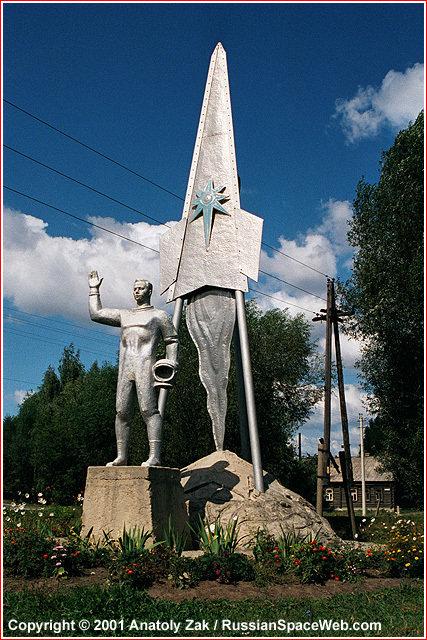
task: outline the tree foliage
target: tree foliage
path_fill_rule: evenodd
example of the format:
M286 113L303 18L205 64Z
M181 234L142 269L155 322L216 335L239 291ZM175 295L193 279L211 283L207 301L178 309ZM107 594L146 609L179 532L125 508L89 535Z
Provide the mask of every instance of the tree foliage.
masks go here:
M4 486L7 493L13 495L18 491L44 491L48 486L56 488L56 500L66 503L83 490L88 466L102 466L115 457L115 396L117 381L117 365L95 364L86 372L74 347L65 347L57 372L49 366L38 391L24 400L17 416L7 416L4 422ZM311 408L322 394L320 367L315 355L315 346L310 339L310 326L302 316L291 317L286 311L272 310L264 313L252 302L247 302L247 317L263 466L291 488L296 488L294 480L296 470L293 450L290 441L296 430L307 418ZM199 379L197 352L183 320L180 330L180 366L176 385L169 394L164 425L163 465L181 468L212 452L214 448L210 419L206 407L206 393ZM232 358L229 380L225 447L241 455L239 418L234 358ZM129 464L138 465L149 455L146 429L138 410L134 417L130 450Z
M423 240L424 220L424 140L423 111L414 123L398 134L393 145L382 157L379 183L372 185L362 179L358 185L353 217L350 224L349 241L356 249L352 277L341 290L344 304L356 311L348 330L363 342L362 355L360 363L366 389L370 394L370 405L377 418L370 426L370 439L381 445L381 457L385 468L393 472L399 489L401 502L421 502L423 482L423 396L424 244Z

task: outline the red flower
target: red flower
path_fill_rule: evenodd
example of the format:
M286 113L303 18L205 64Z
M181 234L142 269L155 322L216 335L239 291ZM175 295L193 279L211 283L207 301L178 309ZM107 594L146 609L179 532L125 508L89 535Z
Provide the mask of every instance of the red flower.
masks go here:
M48 558L48 554L44 554L43 557L44 559Z
M327 558L328 557L324 556L323 555L322 560L326 560Z
M333 578L337 581L339 581L339 577L337 577Z

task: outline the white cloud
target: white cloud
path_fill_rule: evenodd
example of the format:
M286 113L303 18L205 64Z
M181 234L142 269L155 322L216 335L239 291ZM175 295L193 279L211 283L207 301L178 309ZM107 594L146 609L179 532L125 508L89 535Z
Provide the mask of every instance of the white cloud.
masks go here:
M348 201L339 201L331 198L326 202L321 205L326 214L323 218L321 225L317 227L317 232L324 234L329 238L335 255L347 255L352 251L347 239L347 235L349 228L349 221L351 220L353 212L352 204Z
M360 391L358 385L352 384L345 384L345 393L347 414L349 429L349 436L352 455L358 455L360 438L359 419L359 413L367 414L365 406L366 394ZM323 400L315 406L312 416L309 421L301 427L302 451L303 454L308 453L311 455L317 453L318 439L323 436L324 404ZM338 390L334 390L331 400L331 432L330 441L332 454L337 455L342 446L343 441Z
M96 228L90 228L91 238L76 239L50 236L47 223L37 218L9 209L4 209L4 293L22 311L49 316L61 315L73 320L90 324L88 312L88 289L87 278L90 271L96 269L104 280L101 290L103 305L113 307L128 307L133 305L132 287L135 277L146 277L154 283L153 304L172 313L172 305L166 305L165 296L159 297L159 255ZM297 240L279 239L280 250L332 277L336 277L339 258L346 256L345 233L347 220L351 214L350 203L331 199L322 206L324 215L318 227L309 230ZM306 317L311 320L313 313L325 307L326 281L325 277L276 252L270 255L262 251L261 269L311 293L304 292L273 278L261 276L259 284L253 284L254 288L297 305L288 307L292 315L302 312L299 307L307 308ZM135 224L118 222L110 218L91 218L90 221L158 250L159 236L166 231L166 227L140 222ZM306 439L302 451L317 452L317 440L323 433L323 405L318 405L309 421L301 428ZM359 356L358 343L341 334L341 348L343 359L345 381L355 380L354 362ZM355 383L346 386L349 397L349 407L358 406L353 412L357 418L363 397ZM311 323L313 339L317 339L320 353L324 354L325 338L325 323ZM259 295L258 302L263 310L276 307L285 308L289 304ZM313 293L321 297L314 298Z
M13 400L17 405L21 405L25 399L25 398L29 396L33 393L32 391L24 390L15 390L13 394Z
M369 86L365 88L360 87L354 97L348 100L338 100L334 117L339 119L344 132L349 142L354 142L360 139L377 135L382 127L389 126L396 131L407 126L410 120L414 121L424 106L424 64L417 63L402 72L390 70L384 78L379 89Z
M93 237L75 240L71 238L49 236L47 223L37 218L6 208L3 217L4 235L3 272L5 296L11 298L16 306L23 311L53 316L57 314L82 321L88 320L88 273L96 269L104 280L101 290L104 306L127 307L133 304L132 289L134 280L138 277L144 277L152 281L154 286L153 303L157 306L165 306L165 297L159 298L159 254L93 227L89 228ZM158 250L158 238L167 228L142 222L134 224L118 222L108 218L90 218L90 221Z

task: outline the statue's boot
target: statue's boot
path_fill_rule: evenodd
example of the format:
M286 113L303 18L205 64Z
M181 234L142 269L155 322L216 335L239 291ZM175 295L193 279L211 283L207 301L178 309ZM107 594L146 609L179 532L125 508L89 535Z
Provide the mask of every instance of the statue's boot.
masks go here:
M130 436L130 426L124 422L124 421L118 414L116 417L116 424L115 428L116 432L117 450L117 455L116 459L111 462L107 463L106 467L107 466L126 466L127 464L128 453Z
M149 456L147 460L141 464L142 467L161 466L161 456L162 434L162 418L160 414L156 414L147 419L147 429L149 445Z

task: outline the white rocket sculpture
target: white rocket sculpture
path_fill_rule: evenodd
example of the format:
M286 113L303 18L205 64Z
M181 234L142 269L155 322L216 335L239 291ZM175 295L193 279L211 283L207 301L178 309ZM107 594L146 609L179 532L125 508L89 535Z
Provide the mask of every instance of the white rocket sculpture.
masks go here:
M174 319L176 326L181 315L183 300L187 300L186 320L190 334L198 349L200 378L206 389L215 444L218 451L223 449L227 400L226 391L230 361L230 346L236 324L238 336L236 343L239 350L236 360L241 358L243 383L256 488L264 492L247 334L244 301L244 292L248 292L248 277L257 281L260 256L263 219L240 209L239 184L236 162L227 66L225 50L219 42L211 59L183 211L182 219L160 238L160 293L168 292L168 302L176 301Z

